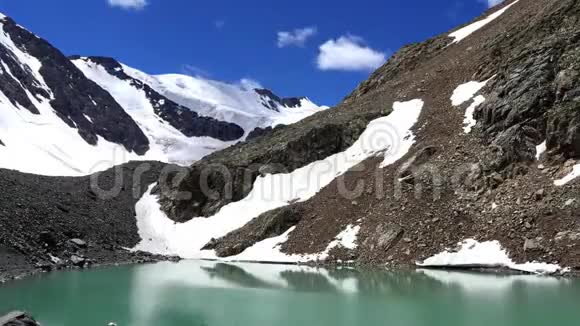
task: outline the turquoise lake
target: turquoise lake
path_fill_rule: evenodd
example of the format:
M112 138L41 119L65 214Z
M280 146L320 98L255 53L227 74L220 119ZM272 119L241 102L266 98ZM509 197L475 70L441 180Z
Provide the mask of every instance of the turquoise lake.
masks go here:
M186 261L178 263L161 263L153 265L130 266L55 273L0 285L0 314L16 309L28 311L45 326L107 325L111 321L120 326L211 326L234 325L256 326L339 325L371 325L416 326L420 325L465 326L473 325L490 326L580 325L580 281L523 275L507 276L475 274L428 270L394 272L381 269L325 269L297 266L246 264L230 264L200 261Z

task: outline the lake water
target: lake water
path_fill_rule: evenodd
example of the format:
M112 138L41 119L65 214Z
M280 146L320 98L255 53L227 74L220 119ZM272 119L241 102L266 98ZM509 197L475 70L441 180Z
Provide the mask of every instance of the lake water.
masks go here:
M490 276L429 270L412 272L391 272L383 270L335 269L331 270L294 266L247 264L227 264L211 262L186 261L179 263L167 263L56 273L6 284L0 286L0 314L16 309L29 311L45 326L104 326L113 321L120 326L213 326L232 325L255 326L323 326L328 325L369 326L373 325L414 326L420 325L465 326L476 325L489 326L580 325L580 281L528 276Z

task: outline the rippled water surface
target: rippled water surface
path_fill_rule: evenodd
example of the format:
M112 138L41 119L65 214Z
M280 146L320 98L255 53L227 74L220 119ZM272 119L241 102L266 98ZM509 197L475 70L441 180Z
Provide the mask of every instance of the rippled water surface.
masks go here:
M482 325L489 326L580 325L580 281L527 276L489 276L428 270L413 272L392 272L381 270L336 269L332 270L293 266L246 264L229 264L210 262L187 261L179 263L162 263L154 265L98 269L87 271L57 273L6 284L0 286L0 314L16 309L29 311L45 326L107 325L111 321L119 325L146 326L211 326L234 325L254 326L339 325L390 325L397 326L436 325L455 326Z

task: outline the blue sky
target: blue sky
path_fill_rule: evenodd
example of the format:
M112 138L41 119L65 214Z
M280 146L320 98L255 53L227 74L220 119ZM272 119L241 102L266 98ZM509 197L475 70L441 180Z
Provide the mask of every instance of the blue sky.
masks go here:
M245 78L253 80L283 96L307 96L319 104L334 105L355 88L382 61L403 45L424 40L464 23L481 14L488 6L487 0L332 0L217 0L207 1L185 0L0 0L0 11L47 40L67 54L112 56L126 64L153 74L170 73L200 74L213 79L235 82Z

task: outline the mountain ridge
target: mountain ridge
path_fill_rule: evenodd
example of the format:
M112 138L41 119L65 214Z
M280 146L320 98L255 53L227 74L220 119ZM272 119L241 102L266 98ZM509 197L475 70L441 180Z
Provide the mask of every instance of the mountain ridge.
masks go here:
M261 95L256 91L214 81L207 81L182 75L151 76L122 64L111 58L99 57L87 58L74 56L72 60L48 43L14 22L11 18L4 16L0 20L2 27L0 47L1 70L0 101L4 103L0 123L1 154L5 159L0 162L0 167L47 175L87 175L133 160L154 160L184 165L188 165L212 152L242 141L256 128L266 128L281 124L293 123L324 108L318 106L303 98L297 100L280 98L270 92L270 96ZM149 81L159 81L152 86L162 86L166 89L179 89L181 96L160 92L150 85ZM212 103L221 97L227 100L231 95L230 107L222 109L219 102ZM173 99L194 98L197 102L177 103ZM236 108L237 99L250 98L242 106ZM198 82L186 85L177 84L181 80ZM133 94L132 98L124 97L123 92ZM200 85L211 85L204 88L195 88ZM34 164L43 160L43 165ZM204 103L206 97L212 99Z

